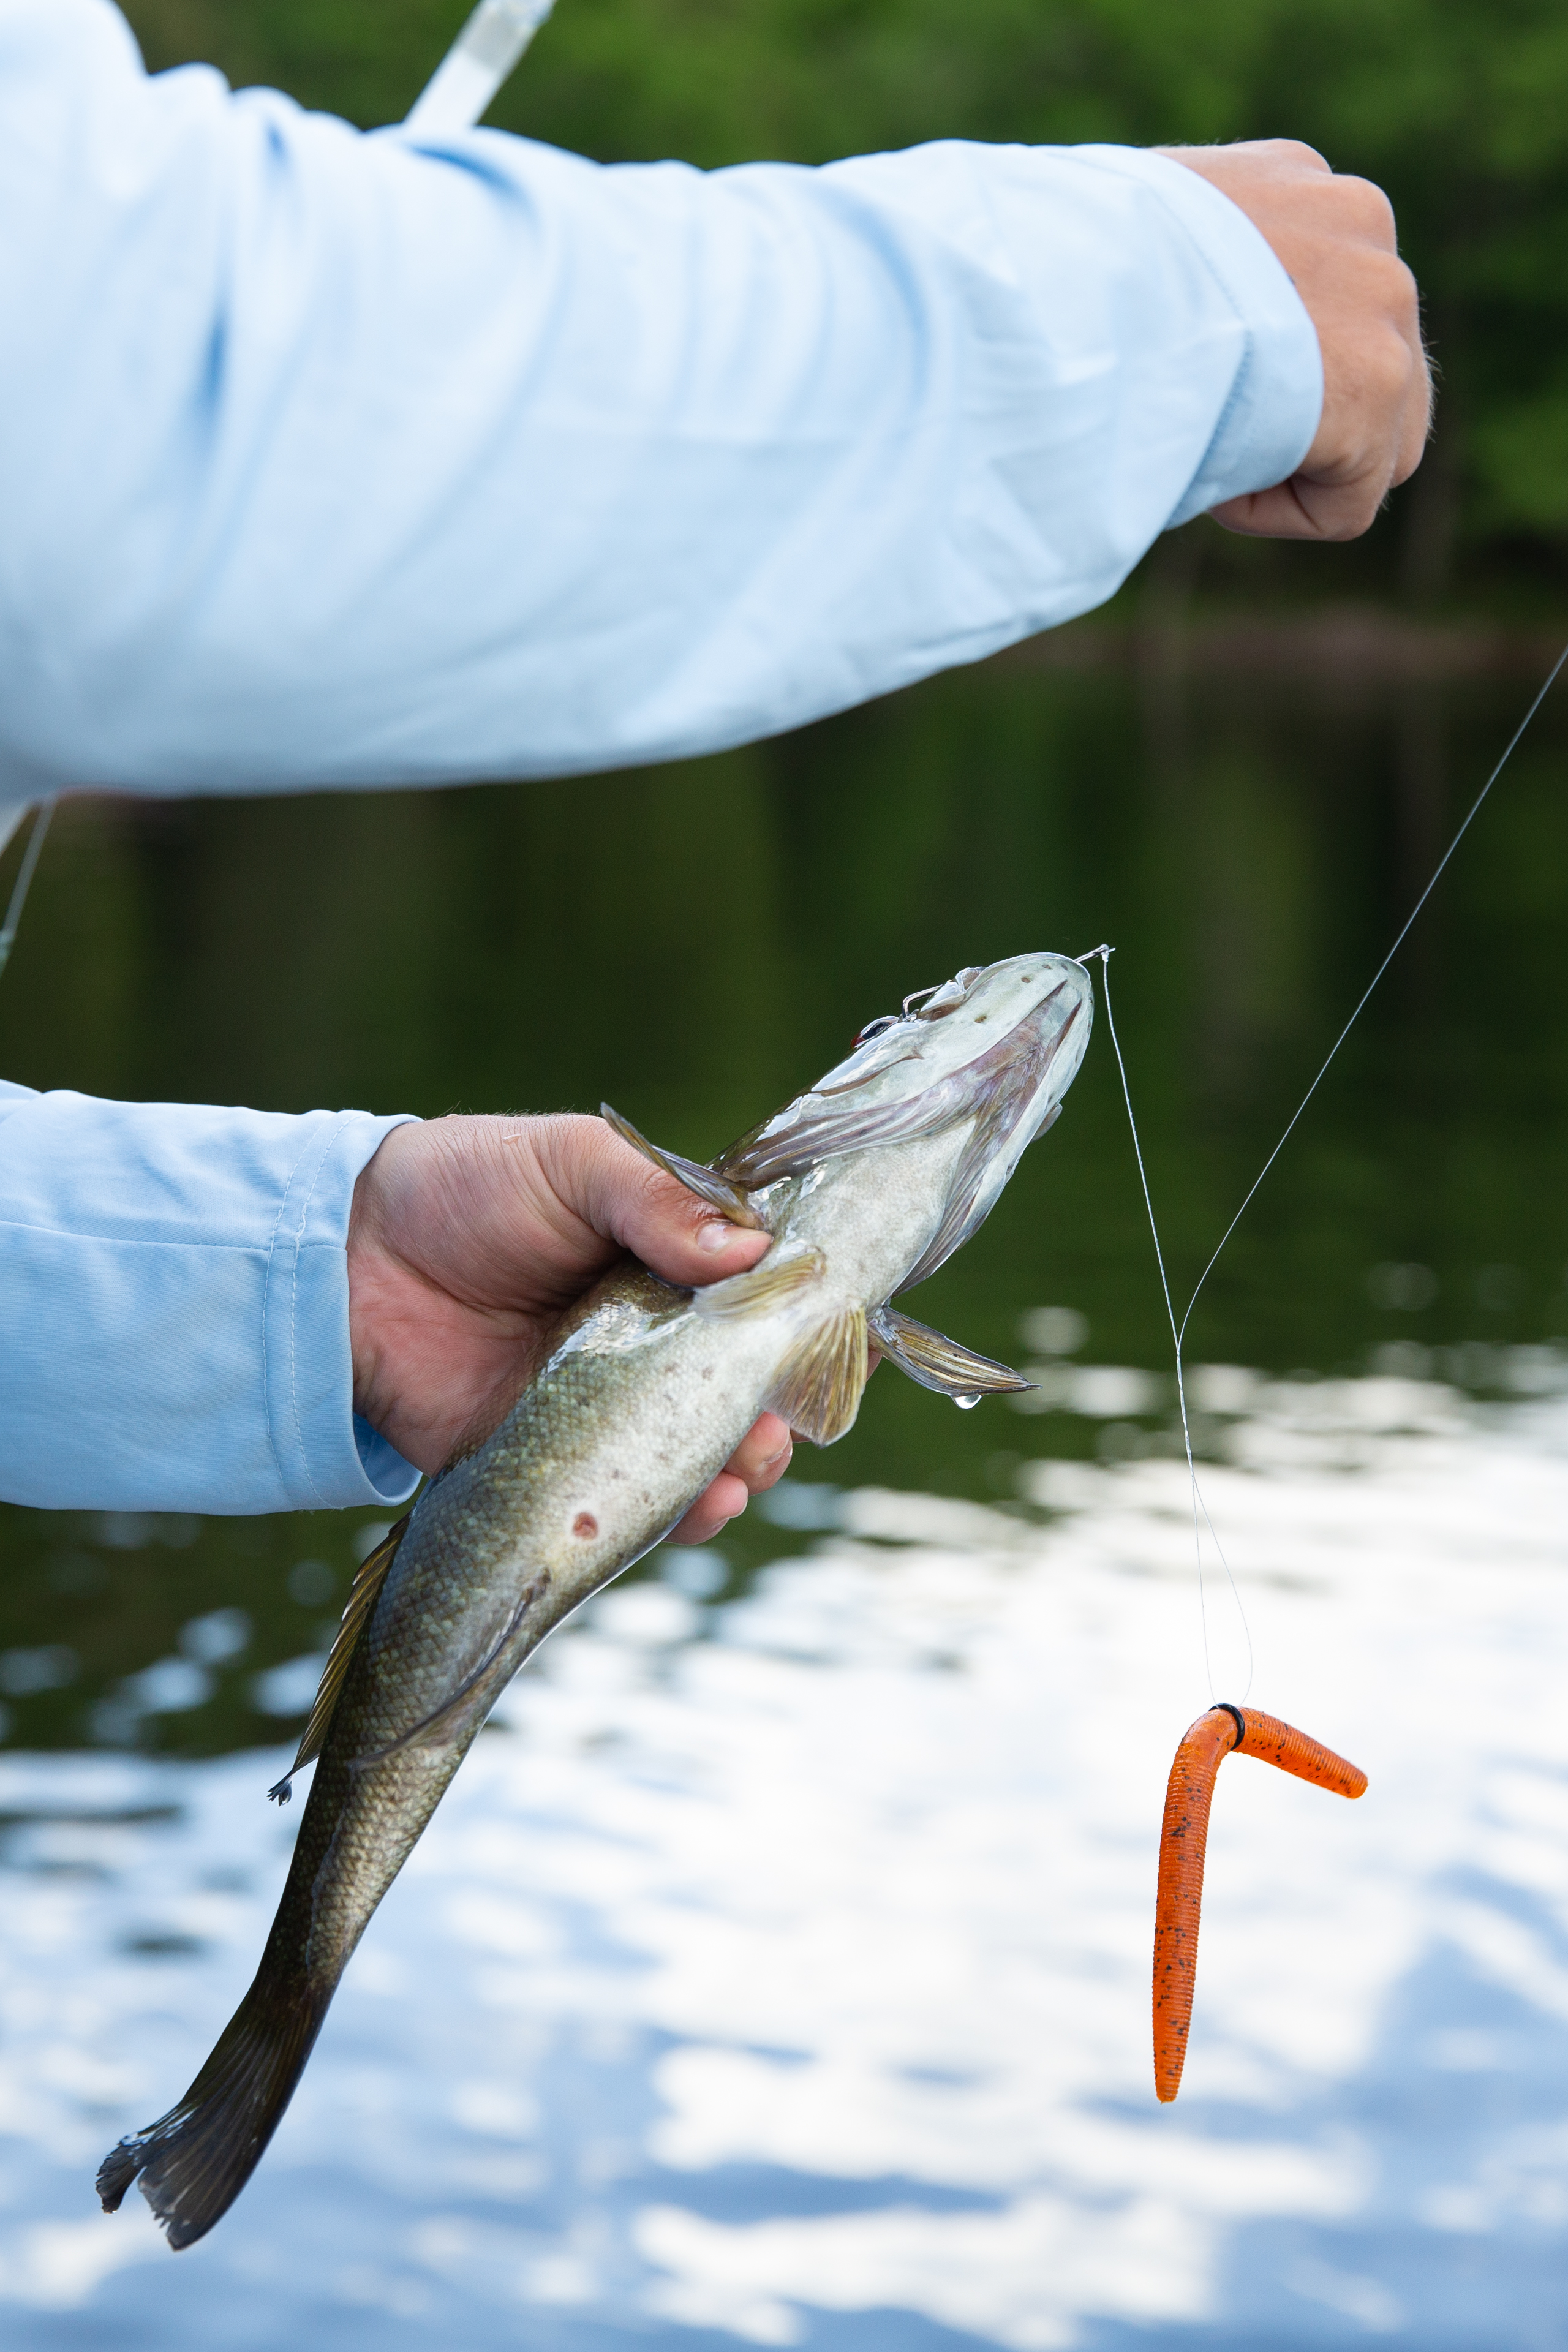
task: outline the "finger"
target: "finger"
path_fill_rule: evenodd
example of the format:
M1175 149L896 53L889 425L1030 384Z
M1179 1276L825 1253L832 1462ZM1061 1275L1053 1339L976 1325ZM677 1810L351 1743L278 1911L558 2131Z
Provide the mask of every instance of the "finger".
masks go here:
M1408 478L1419 464L1431 426L1431 373L1420 338L1412 279L1407 316L1386 321L1380 335L1363 338L1360 380L1354 389L1360 432L1341 415L1329 418L1300 471L1287 484L1226 502L1212 511L1224 527L1245 535L1338 541L1359 536L1370 527L1390 490Z
M725 1472L715 1478L672 1530L668 1540L694 1546L710 1539L746 1507L748 1490L741 1478Z
M762 1415L726 1465L726 1471L740 1479L753 1496L772 1487L790 1465L794 1439L786 1423L778 1415L768 1412Z
M1393 477L1394 488L1408 480L1420 464L1434 426L1434 389L1432 365L1420 332L1418 313L1414 327L1415 370L1407 402L1398 456Z
M602 1236L627 1249L662 1278L679 1286L700 1286L751 1268L771 1245L771 1234L735 1225L670 1175L654 1166L597 1118L564 1118L535 1122L534 1147L546 1177L566 1210Z
M1375 517L1389 482L1380 474L1375 490L1369 482L1332 488L1297 478L1290 483L1228 501L1212 510L1215 520L1237 535L1340 543L1363 535Z
M1238 535L1271 538L1317 541L1355 536L1357 525L1340 530L1326 527L1322 513L1311 511L1300 496L1293 481L1261 492L1247 494L1225 502L1211 509L1213 519L1227 530Z
M1215 151L1221 155L1237 155L1267 164L1278 174L1294 176L1305 173L1321 177L1335 178L1332 166L1323 155L1307 142L1288 138L1232 142Z
M1352 174L1333 175L1332 209L1333 233L1340 241L1357 239L1377 249L1385 257L1396 257L1398 245L1395 215L1392 202L1384 191L1373 182Z
M1201 173L1211 173L1217 178L1230 175L1236 163L1265 166L1273 175L1289 177L1304 172L1329 177L1334 176L1329 161L1305 142L1289 139L1232 142L1210 146L1159 146L1152 151Z
M764 1492L777 1482L790 1465L794 1440L786 1423L776 1413L763 1413L720 1475L692 1506L673 1532L671 1539L692 1544L704 1542L745 1509L749 1496Z

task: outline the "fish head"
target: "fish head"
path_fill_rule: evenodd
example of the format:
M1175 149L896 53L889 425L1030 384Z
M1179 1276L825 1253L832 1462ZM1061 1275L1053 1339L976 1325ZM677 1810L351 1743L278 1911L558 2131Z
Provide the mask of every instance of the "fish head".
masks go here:
M1019 1075L1026 1063L1047 1091L1040 1116L1059 1103L1082 1061L1092 1018L1093 989L1086 965L1062 954L1041 952L963 970L939 987L906 998L903 1013L895 1023L869 1024L876 1034L857 1039L851 1064L866 1042L886 1053L889 1035L900 1035L907 1052L912 1037L921 1062L932 1075L970 1071L988 1092L1004 1069Z
M721 1174L751 1188L805 1174L828 1157L900 1145L965 1121L973 1122L936 1234L910 1283L925 1277L983 1222L1030 1141L1054 1118L1087 1050L1094 1007L1091 981L1084 963L1061 954L1039 952L963 970L937 988L915 992L899 1015L882 1017L861 1031L848 1056L715 1162Z

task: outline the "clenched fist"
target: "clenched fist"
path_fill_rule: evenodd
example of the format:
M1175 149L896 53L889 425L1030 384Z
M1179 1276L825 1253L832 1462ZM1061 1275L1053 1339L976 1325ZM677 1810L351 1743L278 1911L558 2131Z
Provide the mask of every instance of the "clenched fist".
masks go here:
M1323 365L1324 400L1318 432L1300 469L1287 483L1227 501L1212 511L1226 528L1250 535L1332 541L1352 539L1367 530L1387 493L1415 471L1429 431L1431 380L1421 337L1415 281L1398 257L1393 209L1381 190L1364 180L1335 174L1315 150L1279 139L1209 148L1170 148L1157 151L1201 175L1249 216L1289 274L1317 331Z

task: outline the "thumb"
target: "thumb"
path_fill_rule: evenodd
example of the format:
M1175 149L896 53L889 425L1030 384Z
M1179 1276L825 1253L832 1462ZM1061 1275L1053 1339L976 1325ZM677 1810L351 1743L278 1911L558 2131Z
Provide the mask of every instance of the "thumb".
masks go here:
M736 1225L673 1177L653 1165L600 1119L542 1120L536 1142L548 1181L564 1205L604 1237L630 1251L662 1279L684 1286L699 1286L750 1269L763 1256L773 1239L767 1233Z

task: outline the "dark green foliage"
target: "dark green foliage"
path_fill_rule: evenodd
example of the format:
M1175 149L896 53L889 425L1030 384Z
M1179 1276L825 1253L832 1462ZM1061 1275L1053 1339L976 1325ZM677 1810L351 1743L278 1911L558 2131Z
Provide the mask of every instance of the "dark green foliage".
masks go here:
M1399 572L1418 596L1447 586L1457 541L1505 552L1521 535L1551 549L1568 532L1568 283L1560 264L1568 220L1568 20L1552 0L1201 0L1181 6L1134 0L563 0L493 115L498 123L606 159L675 156L709 166L766 156L806 161L947 136L1032 142L1194 142L1290 134L1318 145L1337 168L1377 178L1395 199L1405 249L1421 278L1445 387L1439 454L1407 499L1405 526L1356 575ZM368 125L404 113L466 11L454 0L136 0L129 12L153 65L205 58L242 82L264 80Z

